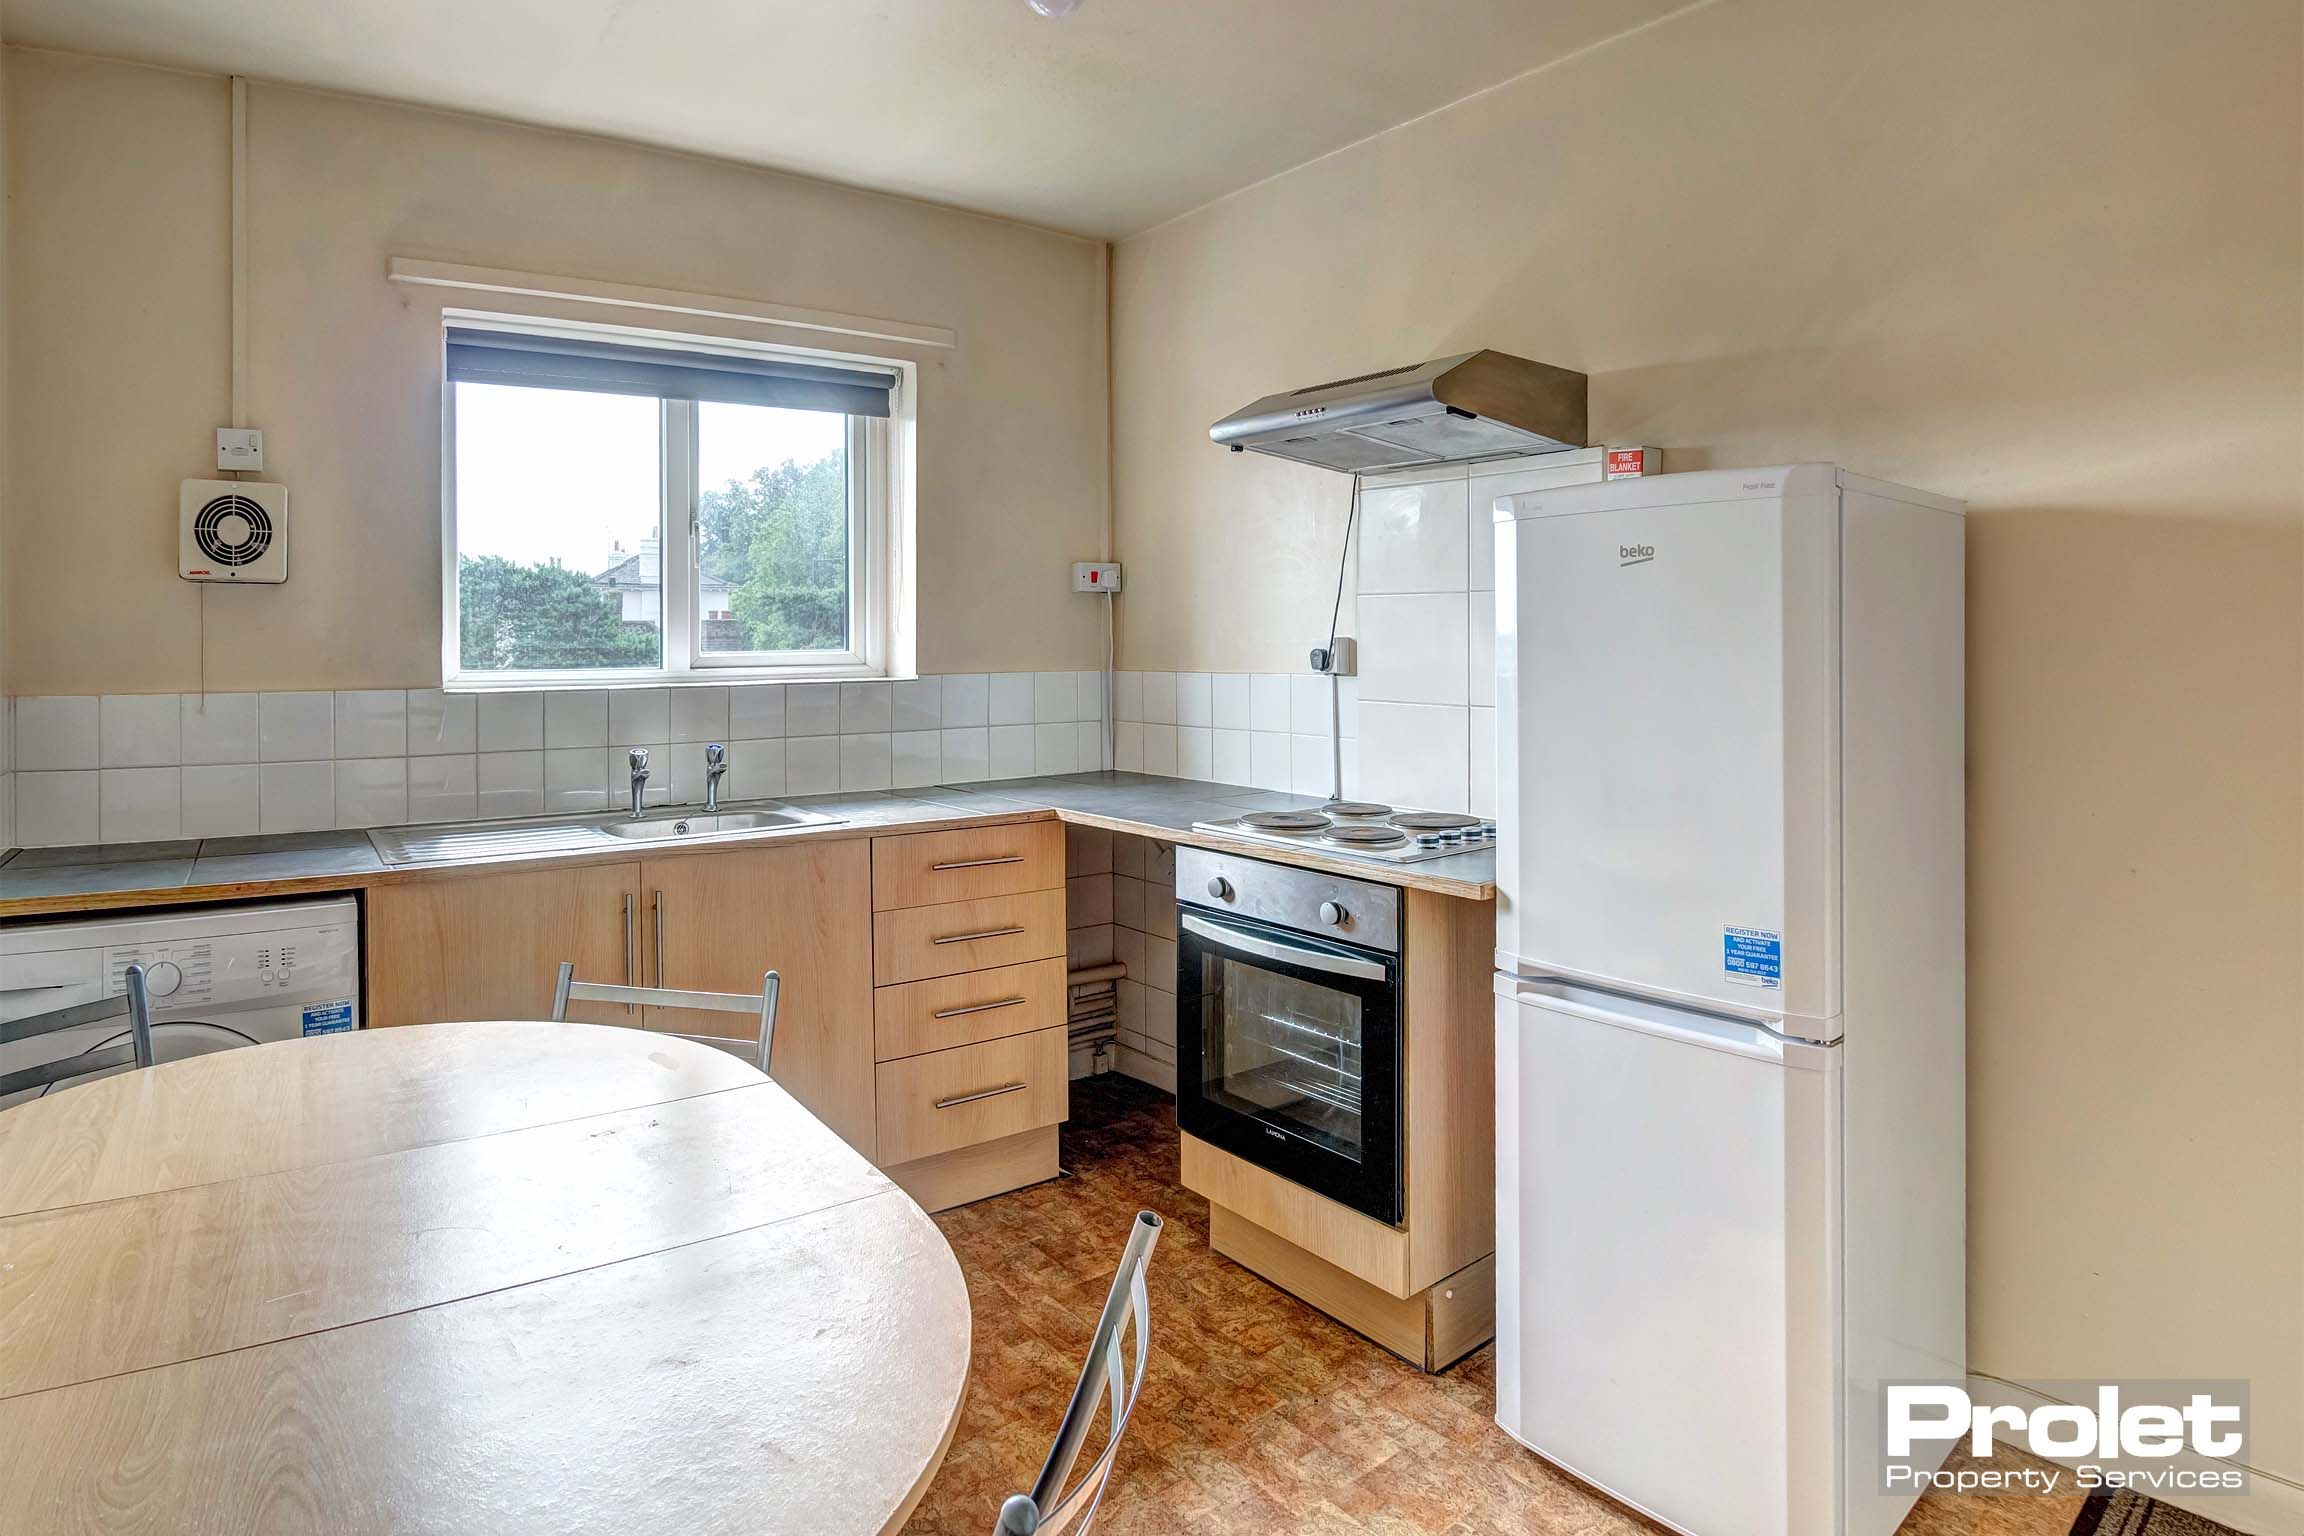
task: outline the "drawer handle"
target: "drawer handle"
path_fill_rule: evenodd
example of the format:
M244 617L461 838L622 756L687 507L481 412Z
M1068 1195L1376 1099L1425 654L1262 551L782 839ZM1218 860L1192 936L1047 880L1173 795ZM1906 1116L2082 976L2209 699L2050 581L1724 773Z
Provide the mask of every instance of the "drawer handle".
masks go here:
M938 862L931 865L932 871L939 872L1023 863L1025 859L1022 854L996 857L954 861Z
M1026 1089L1027 1084L1019 1081L1006 1084L1002 1086L963 1095L936 1100L933 1107L940 1109L946 1109L993 1098Z
M1010 926L994 929L933 937L929 942L938 946L1020 935L1027 931L1023 926Z
M935 1011L931 1016L938 1021L989 1011L1000 1010L1025 1004L1028 999L1022 996L1011 996L1004 999Z

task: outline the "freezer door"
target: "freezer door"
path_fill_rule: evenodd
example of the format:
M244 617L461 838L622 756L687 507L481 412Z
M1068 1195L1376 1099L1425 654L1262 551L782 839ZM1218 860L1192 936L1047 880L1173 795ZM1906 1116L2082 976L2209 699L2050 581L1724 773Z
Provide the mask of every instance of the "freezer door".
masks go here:
M1518 1440L1612 1495L1693 1536L1824 1536L1835 1517L1834 1279L1838 1049L1783 1042L1756 1028L1624 1004L1598 994L1501 982L1496 1007L1498 1123L1498 1423Z
M1836 1038L1838 873L1837 488L1827 466L1797 466L1748 481L1721 474L1670 476L1510 498L1498 504L1499 614L1499 760L1512 774L1501 813L1499 949L1508 965L1763 1020L1806 1038Z

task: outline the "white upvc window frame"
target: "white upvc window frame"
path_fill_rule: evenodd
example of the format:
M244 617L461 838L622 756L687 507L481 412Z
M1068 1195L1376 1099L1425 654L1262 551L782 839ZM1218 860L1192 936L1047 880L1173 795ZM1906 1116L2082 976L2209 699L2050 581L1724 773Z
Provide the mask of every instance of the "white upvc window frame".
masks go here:
M539 691L752 682L838 681L886 678L908 667L916 580L911 563L914 419L918 365L907 360L649 329L589 324L532 316L450 309L443 311L441 386L442 673L446 692ZM445 376L445 332L452 326L470 326L559 338L826 363L859 363L896 373L888 418L846 417L849 515L849 646L842 651L705 653L702 648L701 571L697 556L702 491L697 471L697 407L693 400L658 400L662 667L464 672L461 667L459 557L456 512L456 418L454 389Z

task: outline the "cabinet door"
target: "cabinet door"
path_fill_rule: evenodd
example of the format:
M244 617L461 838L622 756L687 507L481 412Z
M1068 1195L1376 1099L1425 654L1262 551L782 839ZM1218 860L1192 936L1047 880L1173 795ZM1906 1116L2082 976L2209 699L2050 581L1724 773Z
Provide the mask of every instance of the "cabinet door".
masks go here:
M652 986L756 994L766 970L775 968L782 978L773 1063L773 1077L863 1155L873 1155L874 1131L871 875L868 843L860 838L777 849L731 850L647 862L642 869L645 968ZM650 1008L647 1027L698 1035L751 1036L757 1019L741 1014Z
M460 1020L548 1018L558 964L573 961L578 979L617 983L636 980L639 864L619 864L379 885L370 889L366 900L367 1020L370 1027ZM569 1018L599 1023L639 1025L639 1012L614 1005L576 1004Z

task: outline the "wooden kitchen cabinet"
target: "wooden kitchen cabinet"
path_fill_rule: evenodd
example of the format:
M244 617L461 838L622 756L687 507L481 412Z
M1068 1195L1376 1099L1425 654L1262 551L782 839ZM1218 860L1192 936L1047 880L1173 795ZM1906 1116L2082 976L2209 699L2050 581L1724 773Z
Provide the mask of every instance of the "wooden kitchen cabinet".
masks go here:
M1056 1125L1066 1117L1068 1106L1066 1031L1061 1027L908 1057L878 1067L879 1141L886 1164L891 1167Z
M582 980L639 983L640 864L623 863L378 885L368 892L365 911L366 1023L371 1027L464 1020L548 1018L558 964L573 961ZM572 1020L639 1026L639 1012L614 1005L576 1005L569 1010Z
M871 1158L876 1134L870 854L864 839L765 849L728 849L628 863L376 885L367 897L367 1006L370 1025L548 1017L557 966L573 960L579 979L756 994L768 968L782 975L773 1069L775 1079L858 1151ZM742 1014L576 1004L571 1019L704 1035L751 1036L757 1022Z
M1065 839L1059 823L1042 821L885 836L873 840L871 918L877 1042L878 1161L885 1172L927 1210L939 1210L1057 1176L1058 1127L1068 1110L1068 1069Z
M1066 952L1066 893L1059 862L1054 889L876 913L872 919L876 982L885 986L1063 956Z
M1047 821L975 827L876 838L873 845L875 910L895 910L1044 890L1063 885L1065 857L1064 828L1059 822Z
M640 866L642 971L646 985L756 994L764 971L775 968L783 979L774 1042L773 1077L859 1152L872 1158L875 1144L874 1011L871 935L871 860L867 841L855 838L779 848L724 849L646 861ZM650 1008L646 1027L698 1035L747 1036L756 1033L756 1021L739 1014Z

